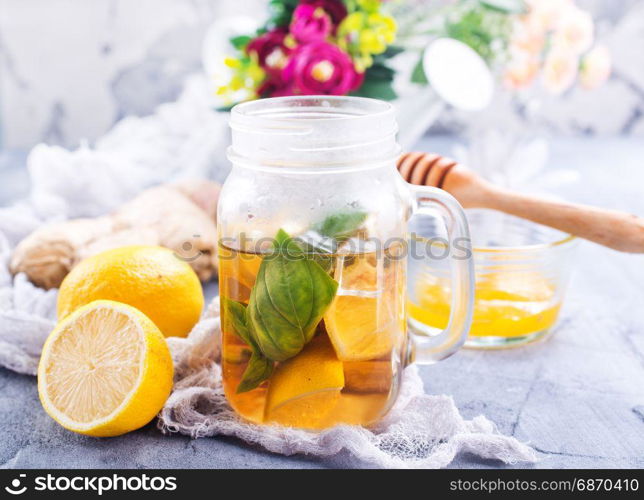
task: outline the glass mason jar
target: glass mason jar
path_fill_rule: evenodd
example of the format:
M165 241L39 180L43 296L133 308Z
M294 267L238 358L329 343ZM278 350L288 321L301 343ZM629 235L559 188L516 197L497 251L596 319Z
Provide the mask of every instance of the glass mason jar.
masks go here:
M462 207L448 194L437 189L407 185L394 168L399 152L395 137L397 130L393 106L382 101L349 97L304 97L269 98L235 106L231 113L232 145L228 151L233 168L222 189L218 210L219 252L219 278L222 316L222 367L224 388L231 406L243 417L251 422L320 429L340 423L370 425L387 412L398 394L403 366L411 362L433 363L454 353L464 342L472 318L473 271L470 251L460 258L451 258L453 294L449 326L433 337L407 335L406 316L407 221L414 212L437 212L444 219L449 240L469 250L469 233Z
M477 209L467 211L468 220L472 229L476 287L473 320L466 346L476 348L505 348L519 346L546 338L557 321L569 279L577 238L554 229L533 223L527 220L490 210ZM408 321L413 327L426 329L429 334L441 331L448 322L451 297L450 269L439 260L413 261L410 273L408 303ZM440 228L426 220L415 220L411 228L414 240L423 241L440 233Z

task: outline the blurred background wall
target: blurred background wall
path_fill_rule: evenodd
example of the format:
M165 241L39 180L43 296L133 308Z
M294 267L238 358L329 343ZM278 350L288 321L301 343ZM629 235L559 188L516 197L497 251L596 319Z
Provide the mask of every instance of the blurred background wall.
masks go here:
M128 114L143 115L150 113L158 104L174 99L180 91L185 76L201 69L201 43L207 27L218 16L238 14L264 17L267 0L0 0L0 123L3 147L13 149L25 149L41 141L73 147L85 138L91 141L104 133L118 119ZM563 99L542 101L539 116L546 128L557 134L629 135L644 136L644 0L579 0L579 5L590 10L597 21L597 37L609 47L612 53L614 68L610 81L594 93L575 88ZM451 111L443 115L432 130L446 132L462 129L478 116ZM495 119L516 111L501 100L486 114L495 113ZM526 127L531 126L528 118L522 117Z

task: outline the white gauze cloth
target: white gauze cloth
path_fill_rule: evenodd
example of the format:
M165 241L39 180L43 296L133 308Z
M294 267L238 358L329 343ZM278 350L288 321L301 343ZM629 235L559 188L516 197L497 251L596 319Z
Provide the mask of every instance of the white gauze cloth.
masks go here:
M227 141L227 116L211 110L207 86L203 78L192 77L178 101L160 107L154 115L144 118L126 118L92 148L84 147L76 151L40 145L31 152L27 162L31 180L30 198L13 206L0 209L0 366L25 374L35 374L43 342L55 324L56 290L45 291L34 286L22 274L12 278L8 268L12 248L39 225L52 221L107 213L148 186L185 176L197 176L213 171L213 158L223 159ZM450 463L458 452L466 452L507 463L534 462L537 456L532 449L513 438L500 435L492 422L481 416L469 421L462 419L450 396L425 396L420 378L415 367L407 368L401 393L395 407L377 427L371 430L352 426L340 426L318 433L273 426L265 427L242 422L228 405L223 394L219 363L219 313L216 299L187 339L168 338L175 363L176 377L174 391L160 415L159 426L164 432L177 432L194 437L222 435L233 436L276 453L288 455L299 453L330 457L344 449L364 465L387 467L443 467Z

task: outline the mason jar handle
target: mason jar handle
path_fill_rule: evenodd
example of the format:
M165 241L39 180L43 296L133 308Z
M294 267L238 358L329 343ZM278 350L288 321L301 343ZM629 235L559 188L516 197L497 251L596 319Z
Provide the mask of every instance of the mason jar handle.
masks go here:
M439 334L432 336L415 334L411 336L411 346L410 361L422 364L432 364L452 355L462 346L466 339L472 322L475 280L470 237L468 223L463 209L456 199L445 191L433 187L409 185L415 200L413 215L434 214L436 210L440 213L446 225L451 261L451 306L449 319L446 329ZM453 255L453 247L456 242L465 255Z

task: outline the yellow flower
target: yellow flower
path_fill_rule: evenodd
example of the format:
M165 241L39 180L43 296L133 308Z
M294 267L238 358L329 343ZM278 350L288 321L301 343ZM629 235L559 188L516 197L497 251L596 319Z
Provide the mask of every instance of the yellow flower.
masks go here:
M363 71L374 63L372 56L386 52L387 47L395 41L397 26L393 17L376 12L358 12L350 13L338 27L338 45L344 50L351 53L358 71ZM371 3L367 0L363 0L366 5ZM369 6L364 8L369 11Z
M228 57L224 59L224 65L230 69L231 73L226 84L219 86L216 91L216 95L220 96L226 104L231 104L235 102L258 98L257 90L266 76L265 71L260 67L255 54L248 57L239 58L239 59Z
M226 57L224 60L224 64L228 67L232 69L235 69L240 68L241 64L241 60L230 57Z
M375 12L379 10L381 2L381 0L357 0L357 3L359 7L368 12Z
M339 27L339 32L354 32L359 30L363 27L365 14L361 12L355 12L346 16L345 18L341 23Z

